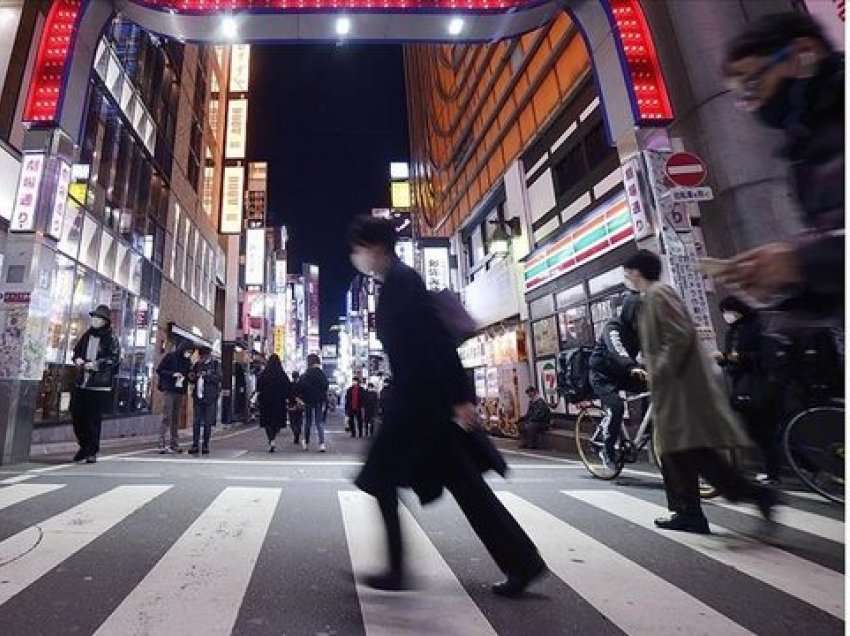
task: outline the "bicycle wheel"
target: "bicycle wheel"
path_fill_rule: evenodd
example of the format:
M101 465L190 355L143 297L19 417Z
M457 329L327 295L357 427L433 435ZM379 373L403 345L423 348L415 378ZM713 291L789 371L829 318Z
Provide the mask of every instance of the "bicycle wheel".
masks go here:
M787 459L792 469L807 486L830 501L843 503L845 498L844 469L844 408L836 406L824 406L804 410L791 419L783 434L783 448Z
M719 492L717 489L701 477L699 479L699 491L701 499L710 499L718 496ZM648 450L650 454L650 458L656 467L661 471L661 461L656 451L655 444L650 442ZM728 461L737 469L737 454L733 450L719 451L725 455Z
M618 476L623 468L623 463L619 460L614 466L604 464L600 456L604 448L604 434L603 421L607 414L602 409L595 407L589 407L582 410L576 420L575 429L575 442L582 461L586 468L594 477L604 480L611 480Z

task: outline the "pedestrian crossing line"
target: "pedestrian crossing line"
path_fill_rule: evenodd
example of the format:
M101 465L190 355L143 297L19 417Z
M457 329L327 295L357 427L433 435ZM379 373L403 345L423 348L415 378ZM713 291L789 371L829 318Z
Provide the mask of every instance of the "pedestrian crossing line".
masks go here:
M803 491L786 491L781 491L783 495L788 495L793 497L816 502L827 505L835 503L829 501L819 494L813 492Z
M339 491L338 496L343 518L345 532L366 634L370 636L431 636L436 633L442 636L495 636L496 632L463 587L427 535L404 505L399 505L399 511L410 573L415 577L418 589L407 592L389 594L373 590L360 582L364 576L384 571L387 566L383 528L374 499L367 494L354 491Z
M231 633L280 496L280 488L257 488L231 486L222 491L97 630L96 636L117 636L166 634L224 636Z
M701 634L748 635L753 633L719 612L612 549L542 509L509 492L498 492L498 497L534 541L551 571L626 634L648 634L661 635Z
M711 523L712 535L700 535L692 533L661 530L654 525L653 519L669 513L664 507L616 491L583 490L579 491L562 491L562 493L596 507L610 514L615 515L689 548L707 557L730 567L839 618L844 621L844 576L839 573L780 549L757 541Z
M17 484L0 488L0 509L3 509L23 501L63 488L66 484Z
M16 534L0 543L0 606L116 525L128 516L169 489L171 485L122 485L84 502L37 525L32 526Z
M838 543L845 543L845 525L842 521L825 516L804 511L785 505L778 505L774 509L776 523ZM712 500L711 505L735 511L752 517L761 518L761 515L756 508L748 505L734 504Z

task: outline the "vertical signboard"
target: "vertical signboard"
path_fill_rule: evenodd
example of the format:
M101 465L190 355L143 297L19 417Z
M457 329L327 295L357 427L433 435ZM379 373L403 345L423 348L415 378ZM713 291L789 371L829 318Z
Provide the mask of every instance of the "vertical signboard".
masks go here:
M320 309L319 286L319 267L315 265L310 264L305 266L305 278L307 306L307 335L318 337L320 330Z
M64 222L64 217L68 199L71 176L71 166L69 163L59 160L59 170L56 189L54 194L54 198L47 230L48 235L58 240L61 238Z
M649 213L643 191L642 157L638 154L627 160L622 167L623 181L634 230L634 238L639 241L652 235L652 228L649 217Z
M9 231L16 232L32 232L35 228L37 207L45 160L45 155L40 153L28 153L23 155L16 198Z
M241 98L239 99L233 99L228 102L228 118L226 140L225 159L243 159L245 156L247 129L248 100Z
M251 228L246 230L245 273L245 284L249 286L262 286L264 282L265 242L265 228Z
M241 234L242 230L243 197L244 183L244 169L240 166L226 166L224 170L224 180L222 208L220 227L220 234Z
M448 247L425 247L423 250L425 269L425 280L426 288L430 291L437 291L450 288L450 270L449 251Z
M232 45L231 50L230 84L229 91L235 93L249 91L250 57L250 45Z

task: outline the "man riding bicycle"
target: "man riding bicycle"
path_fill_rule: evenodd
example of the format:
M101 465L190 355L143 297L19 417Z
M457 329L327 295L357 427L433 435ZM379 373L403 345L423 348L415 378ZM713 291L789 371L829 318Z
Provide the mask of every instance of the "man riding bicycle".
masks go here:
M636 359L640 350L640 345L637 327L637 316L641 301L639 293L628 292L622 301L619 316L607 322L590 358L589 363L590 370L589 379L595 395L609 413L608 421L604 433L604 448L600 453L600 458L605 466L613 466L616 462L616 447L620 436L625 408L624 403L620 396L620 391L637 392L645 390L646 374Z

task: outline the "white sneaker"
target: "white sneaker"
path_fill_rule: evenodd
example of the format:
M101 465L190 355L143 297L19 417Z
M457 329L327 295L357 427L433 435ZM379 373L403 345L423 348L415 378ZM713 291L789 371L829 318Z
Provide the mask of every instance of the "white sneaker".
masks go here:
M322 453L326 452L326 446L323 442L322 444L320 444L319 452L323 452Z
M301 448L306 451L307 449L307 445L306 441L302 440L301 443Z

